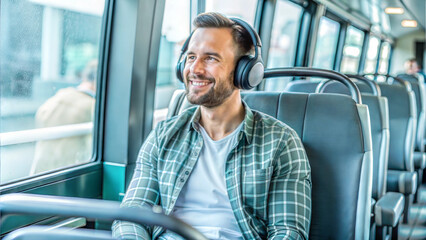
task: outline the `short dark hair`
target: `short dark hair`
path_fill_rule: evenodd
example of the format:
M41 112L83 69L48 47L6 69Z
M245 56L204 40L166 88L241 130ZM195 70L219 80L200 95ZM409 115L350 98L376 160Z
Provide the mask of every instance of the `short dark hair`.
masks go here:
M414 63L414 62L417 63L417 59L415 58L411 58L407 60L407 62Z
M229 28L233 31L231 32L234 41L238 48L236 54L236 61L240 58L245 55L250 55L254 50L253 43L249 33L245 28L223 15L219 13L215 12L206 12L208 13L203 13L199 15L194 19L193 23L195 30L199 28Z

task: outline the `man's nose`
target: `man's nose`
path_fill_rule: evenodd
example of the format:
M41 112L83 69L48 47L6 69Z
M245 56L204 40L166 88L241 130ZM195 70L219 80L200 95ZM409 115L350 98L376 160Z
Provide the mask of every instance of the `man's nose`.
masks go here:
M199 59L197 59L191 64L190 68L190 72L194 74L203 74L205 70L205 66L203 61L202 60L198 58Z

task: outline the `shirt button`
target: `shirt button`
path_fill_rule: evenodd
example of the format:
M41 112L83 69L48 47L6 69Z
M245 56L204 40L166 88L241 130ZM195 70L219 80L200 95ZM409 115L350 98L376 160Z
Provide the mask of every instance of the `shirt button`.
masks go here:
M194 157L197 156L197 152L193 152L192 154Z
M182 178L181 177L180 182L184 182L184 179Z
M189 175L189 171L185 171L185 174L188 175Z

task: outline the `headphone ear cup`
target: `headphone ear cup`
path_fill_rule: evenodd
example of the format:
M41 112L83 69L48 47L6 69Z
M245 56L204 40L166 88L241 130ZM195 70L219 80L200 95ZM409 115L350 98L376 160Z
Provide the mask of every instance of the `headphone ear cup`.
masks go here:
M185 82L182 80L184 79L183 74L186 59L184 57L184 59L177 63L176 68L176 76L181 82Z
M234 85L241 89L247 90L251 89L255 87L263 80L264 70L263 61L257 57L257 59L251 56L243 56L238 62L235 70L234 79Z
M234 73L234 85L239 88L242 89L249 89L252 87L248 87L248 76L247 69L250 70L250 68L248 68L252 59L252 57L248 56L243 56L238 60Z

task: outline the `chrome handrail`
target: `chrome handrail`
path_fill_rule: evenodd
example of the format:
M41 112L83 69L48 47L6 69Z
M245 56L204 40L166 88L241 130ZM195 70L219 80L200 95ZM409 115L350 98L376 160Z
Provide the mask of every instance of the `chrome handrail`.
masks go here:
M88 134L92 133L93 127L93 122L88 122L86 123L74 124L59 126L45 128L41 128L28 130L16 131L12 132L0 133L0 147L11 145L34 142L42 140L51 140L70 137L79 136Z
M206 237L194 228L182 221L174 217L163 214L160 206L148 207L125 207L121 208L119 202L95 199L87 199L71 197L54 196L20 193L13 193L0 196L0 216L3 217L10 214L52 215L66 216L71 217L84 217L94 219L100 219L108 221L119 220L127 221L152 226L161 226L172 231L189 240L207 240Z

